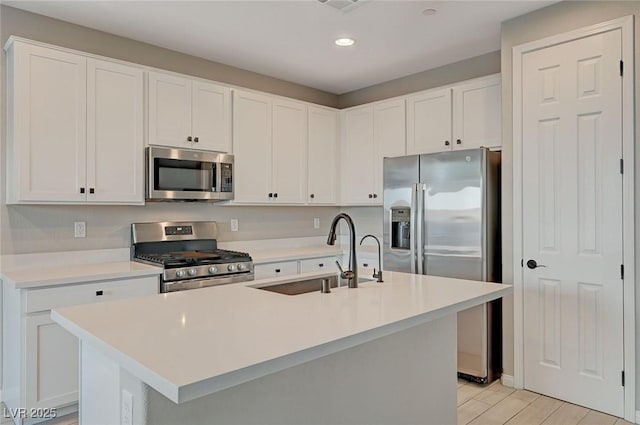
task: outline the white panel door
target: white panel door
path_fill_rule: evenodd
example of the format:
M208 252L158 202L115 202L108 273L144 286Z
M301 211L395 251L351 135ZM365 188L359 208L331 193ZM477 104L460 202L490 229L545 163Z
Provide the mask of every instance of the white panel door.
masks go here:
M451 149L452 121L452 101L451 88L427 91L407 98L407 155L439 152Z
M26 335L26 400L28 408L47 408L63 406L78 401L78 339L49 318L50 312L25 317Z
M87 200L93 202L130 203L144 203L144 171L143 152L144 148L143 129L144 122L143 113L143 70L100 60L88 59L87 64L87 183L88 191Z
M452 149L469 149L483 147L501 147L501 79L499 75L491 78L483 79L458 86L453 88L453 103L454 107L453 136Z
M149 144L183 148L191 148L192 142L187 139L194 137L191 131L192 84L189 79L149 71L148 78Z
M337 188L337 144L338 118L337 111L318 107L308 107L308 146L307 165L308 169L307 202L314 204L335 204Z
M367 106L344 111L344 135L342 144L343 148L341 168L342 172L341 179L342 184L341 197L341 204L345 205L352 204L372 204L375 184L375 156L373 142L373 107Z
M306 199L307 157L307 108L305 104L275 98L272 103L272 187L275 203L304 203Z
M231 116L230 89L213 84L197 81L192 81L192 130L193 142L192 147L196 149L208 150L222 152L231 152Z
M270 201L268 194L273 192L271 188L271 134L272 130L271 107L271 99L267 96L247 92L233 91L233 148L235 160L234 182L235 202L265 203Z
M86 172L86 61L84 57L59 51L16 42L14 55L13 82L13 101L14 139L11 144L19 163L13 165L19 175L19 192L13 195L15 201L41 201L76 202L85 200Z
M622 243L622 179L619 162L622 157L622 80L619 74L619 61L621 57L621 33L619 29L532 52L523 56L523 189L524 325L524 382L525 388L618 416L623 416L624 393L621 381L623 366L623 285L620 268L623 260ZM531 269L526 265L530 259L543 266Z
M406 122L405 103L404 99L400 99L379 103L374 106L374 141L375 155L374 199L374 203L382 205L383 201L383 159L386 157L394 157L406 155Z

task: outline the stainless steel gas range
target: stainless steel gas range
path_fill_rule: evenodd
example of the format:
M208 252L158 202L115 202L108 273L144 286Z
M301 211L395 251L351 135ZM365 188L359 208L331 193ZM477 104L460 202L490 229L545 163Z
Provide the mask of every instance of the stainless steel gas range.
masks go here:
M174 222L136 223L132 224L132 260L160 266L164 268L161 279L160 291L164 293L254 280L254 271L252 259L248 253L217 249L217 224L212 221L200 222Z

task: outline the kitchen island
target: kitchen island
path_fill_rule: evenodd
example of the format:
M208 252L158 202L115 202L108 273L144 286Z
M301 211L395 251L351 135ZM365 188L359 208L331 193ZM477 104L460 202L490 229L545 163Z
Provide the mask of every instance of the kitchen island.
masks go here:
M357 423L419 423L452 424L456 423L456 312L501 297L511 291L511 286L386 271L384 283L368 282L355 289L335 288L328 295L315 292L292 296L262 290L255 287L327 274L319 273L222 286L92 305L77 306L53 310L51 318L80 339L81 345L80 420L84 425L122 423L142 424Z

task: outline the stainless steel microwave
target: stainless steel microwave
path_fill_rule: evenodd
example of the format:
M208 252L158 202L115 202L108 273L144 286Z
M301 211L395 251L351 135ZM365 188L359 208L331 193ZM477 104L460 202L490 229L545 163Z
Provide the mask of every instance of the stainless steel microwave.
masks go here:
M234 180L233 176L234 160L233 155L220 153L158 147L148 147L146 154L147 161L146 200L151 201L191 201L214 202L228 200L232 200L234 196Z

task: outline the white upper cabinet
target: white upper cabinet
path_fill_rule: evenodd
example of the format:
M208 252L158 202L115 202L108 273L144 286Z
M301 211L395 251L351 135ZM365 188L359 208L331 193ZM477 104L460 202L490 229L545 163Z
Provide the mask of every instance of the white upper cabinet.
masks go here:
M87 185L89 189L87 201L116 203L125 201L134 203L144 201L143 102L143 70L100 60L87 59Z
M337 199L337 184L338 178L337 159L338 115L337 111L326 108L314 107L308 107L308 146L307 169L307 202L311 204L335 204Z
M404 99L376 103L372 106L354 108L344 112L343 144L341 190L341 205L381 205L383 201L382 197L383 189L383 157L405 156L405 130L406 126L405 117L405 103Z
M448 88L431 90L407 97L407 154L431 153L455 149L468 149L482 147L501 147L501 82L499 74L473 80Z
M148 85L149 123L149 144L181 148L187 148L223 152L231 152L231 96L229 88L189 78L153 72L149 72Z
M137 204L144 202L143 182L143 72L135 68L87 58L83 56L15 40L8 47L9 78L8 187L7 203L104 203Z
M450 149L451 145L452 117L451 101L452 97L450 88L427 91L407 98L407 154L431 153Z
M307 119L307 106L298 102L283 100L264 95L238 91L234 91L234 121L235 191L235 201L242 203L300 204L305 202L306 190Z
M467 149L483 147L496 147L501 146L501 79L499 75L493 77L470 82L453 88L453 97L454 113L452 145L454 149Z

